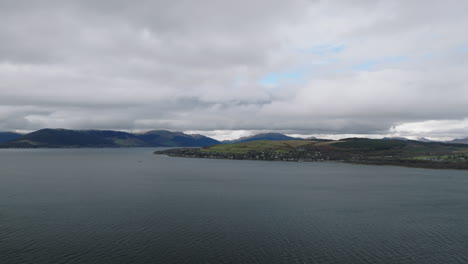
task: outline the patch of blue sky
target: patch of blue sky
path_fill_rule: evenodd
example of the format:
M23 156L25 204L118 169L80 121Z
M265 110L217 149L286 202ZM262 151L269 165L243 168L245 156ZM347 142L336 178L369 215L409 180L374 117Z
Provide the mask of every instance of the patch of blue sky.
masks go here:
M418 59L424 60L428 60L434 58L435 56L436 55L432 52L429 52L421 54L416 57Z
M290 70L290 71L271 73L269 73L263 76L258 82L259 84L268 85L292 84L300 83L304 81L305 71L303 70Z
M310 61L305 65L310 68L315 67L318 65L324 65L336 63L339 61L337 58L333 58L327 57L328 58L319 59L315 59L311 61Z
M298 49L298 52L303 53L319 55L326 55L339 53L343 51L346 47L344 44L323 44L319 45L315 45L308 48Z
M468 44L464 44L464 45L457 46L454 50L457 52L468 52Z
M358 70L371 70L380 65L387 64L396 63L400 63L408 60L410 56L386 56L388 57L384 57L376 59L366 60L353 65L351 69Z

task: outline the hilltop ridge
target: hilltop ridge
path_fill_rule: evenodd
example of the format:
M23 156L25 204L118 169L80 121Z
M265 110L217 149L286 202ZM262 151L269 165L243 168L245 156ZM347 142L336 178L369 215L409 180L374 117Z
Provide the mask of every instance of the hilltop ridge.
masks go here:
M296 138L285 135L280 133L275 133L272 132L268 133L261 133L232 140L228 140L221 142L226 144L235 143L248 142L262 140L282 141L289 140L304 140L301 138Z
M26 134L22 134L11 132L0 132L0 148L53 148L86 147L90 148L97 147L202 147L220 144L226 145L231 144L261 141L306 141L327 142L333 140L319 139L314 137L304 138L298 138L279 133L262 133L231 140L220 141L200 134L187 134L182 132L163 130L151 130L146 132L134 133L111 130L75 130L59 128L45 128ZM429 143L460 144L468 144L468 138L454 140L443 142L434 141L419 137L417 141L401 137L383 137L381 141L397 141L410 142L415 141Z
M119 131L107 130L82 130L54 129L46 128L25 135L21 135L10 140L0 144L0 147L7 148L54 148L77 147L195 147L206 146L221 143L211 138L199 135L191 135L180 132L174 132L163 130L156 130L138 134Z

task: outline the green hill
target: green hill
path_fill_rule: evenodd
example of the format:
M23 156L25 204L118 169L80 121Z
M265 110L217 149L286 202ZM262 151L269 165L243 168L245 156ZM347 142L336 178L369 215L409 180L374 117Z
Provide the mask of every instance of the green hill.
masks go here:
M242 137L238 139L232 140L223 141L222 143L228 144L235 143L247 142L264 140L275 141L280 141L297 140L301 140L303 139L299 138L290 137L280 133L261 133L255 135L246 137Z
M142 134L136 134L118 131L106 130L78 130L56 129L43 129L21 136L0 145L0 147L9 148L58 148L81 147L195 147L206 146L219 143L218 141L201 135L188 135L181 132L159 131L152 131Z
M464 144L468 144L468 138L464 138L462 139L456 139L449 142L448 143Z
M83 130L49 129L43 129L25 135L3 145L9 147L20 147L24 148L33 147L46 147L50 148L67 147L107 147L130 146L142 146L145 144L135 136L131 134L123 132L111 131L87 130Z
M216 145L197 149L174 149L156 152L156 154L166 154L172 156L203 158L238 159L261 160L298 161L339 161L364 164L387 165L399 165L417 167L442 168L468 169L468 146L464 144L453 144L430 142L374 139L350 138L336 141L299 140L295 141L258 141Z
M3 143L16 139L22 136L23 135L18 133L12 132L0 132L0 144Z
M145 142L150 146L171 147L177 147L182 146L191 147L208 146L210 145L219 144L220 142L211 138L201 135L190 135L180 132L173 132L165 130L154 130L141 134L137 135L139 139Z
M213 145L213 146L201 149L200 151L208 153L208 152L231 153L245 153L261 151L280 152L287 152L295 149L300 146L307 145L311 144L311 141L301 140L280 141L262 140L257 141L245 142L229 144Z

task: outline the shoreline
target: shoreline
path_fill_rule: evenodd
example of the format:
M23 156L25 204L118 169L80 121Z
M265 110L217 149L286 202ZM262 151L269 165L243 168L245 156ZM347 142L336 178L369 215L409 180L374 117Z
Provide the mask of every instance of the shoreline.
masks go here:
M165 155L169 157L182 158L188 158L228 160L247 160L252 161L291 162L311 162L309 163L318 162L343 163L358 165L383 166L401 167L410 168L444 170L454 170L459 171L468 170L468 163L460 163L438 162L421 162L413 163L408 160L380 161L370 161L366 160L358 161L336 160L331 159L325 160L296 160L288 159L290 160L272 159L260 159L238 158L228 158L220 156L210 156L210 157L199 155L178 155L173 152L161 151L156 151L152 154L159 155Z

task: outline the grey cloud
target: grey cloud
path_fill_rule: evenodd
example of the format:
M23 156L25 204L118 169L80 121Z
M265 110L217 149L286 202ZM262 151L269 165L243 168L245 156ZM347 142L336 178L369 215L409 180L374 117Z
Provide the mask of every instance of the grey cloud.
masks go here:
M302 134L387 134L400 125L431 120L463 120L468 117L468 79L465 74L468 69L468 52L456 48L468 44L465 28L468 18L462 13L468 5L462 1L352 1L270 1L262 0L240 1L141 1L137 3L129 1L28 1L0 1L0 106L6 107L0 113L0 130L30 130L45 127L93 128L140 130L158 128L181 130L221 131L238 130L266 131L271 130ZM281 82L273 86L260 81L268 74L300 71L304 74L294 82ZM310 54L297 52L315 46L340 44L344 50L325 54ZM449 131L432 128L434 135L444 133L454 136L468 134L468 129L456 127ZM384 61L391 56L406 56L405 61ZM376 64L360 70L354 66L370 62ZM409 126L404 132L411 135L417 128Z

